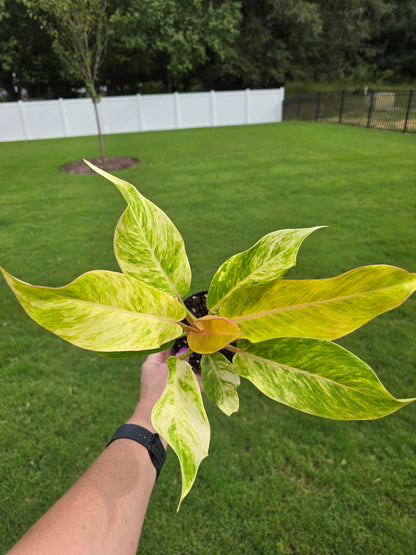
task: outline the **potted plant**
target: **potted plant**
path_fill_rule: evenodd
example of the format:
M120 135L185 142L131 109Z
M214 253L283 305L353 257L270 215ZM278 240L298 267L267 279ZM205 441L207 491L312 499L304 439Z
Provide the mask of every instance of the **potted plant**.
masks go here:
M95 171L114 183L127 202L127 207L116 225L114 241L115 256L123 273L100 270L85 273L66 286L55 288L33 286L18 279L2 269L4 277L28 315L42 326L76 346L114 357L134 356L167 349L176 339L185 337L189 348L181 356L168 358L169 377L167 385L152 414L153 426L164 436L179 458L182 478L181 502L192 486L200 463L208 454L210 428L198 382L187 359L193 351L201 356L201 380L206 396L229 416L239 408L237 388L241 377L246 378L268 397L304 412L331 419L376 419L392 413L415 399L396 399L385 389L369 366L333 341L353 331L375 317L402 304L416 290L416 275L396 267L380 265L362 267L333 278L312 280L284 280L285 272L295 265L298 249L305 238L318 228L280 230L269 233L249 249L226 260L214 275L206 297L206 315L197 318L182 299L190 289L191 272L182 237L166 214L137 191L134 186L90 164Z

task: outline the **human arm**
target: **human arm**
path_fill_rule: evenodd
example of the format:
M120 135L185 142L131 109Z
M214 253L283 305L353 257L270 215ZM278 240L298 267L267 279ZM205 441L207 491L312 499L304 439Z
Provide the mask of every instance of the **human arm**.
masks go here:
M152 463L147 449L138 443L128 439L118 439L106 448L86 472L41 518L8 553L8 555L34 555L52 553L78 555L126 555L136 553L142 527L147 507L156 477L156 470ZM165 361L172 352L166 351L149 356L142 366L140 393L140 400L132 416L127 422L139 425L155 433L151 421L151 412L154 405L160 397L167 382L168 371ZM165 449L167 444L161 437Z

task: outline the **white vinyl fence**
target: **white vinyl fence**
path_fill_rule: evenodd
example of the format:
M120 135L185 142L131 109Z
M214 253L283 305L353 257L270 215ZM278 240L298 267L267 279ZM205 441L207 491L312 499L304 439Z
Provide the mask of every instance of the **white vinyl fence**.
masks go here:
M98 105L103 134L108 134L201 127L239 125L282 121L282 109L284 97L284 88L274 89L236 91L185 93L104 97ZM0 141L11 141L82 136L97 134L97 128L91 99L60 99L44 101L24 101L0 103Z

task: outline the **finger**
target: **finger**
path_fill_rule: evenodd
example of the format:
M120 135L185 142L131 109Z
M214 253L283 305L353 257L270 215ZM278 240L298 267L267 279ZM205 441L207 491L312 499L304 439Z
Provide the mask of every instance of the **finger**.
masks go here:
M169 357L174 355L172 348L169 348L169 349L148 355L147 360L152 363L155 364L163 364L166 360Z

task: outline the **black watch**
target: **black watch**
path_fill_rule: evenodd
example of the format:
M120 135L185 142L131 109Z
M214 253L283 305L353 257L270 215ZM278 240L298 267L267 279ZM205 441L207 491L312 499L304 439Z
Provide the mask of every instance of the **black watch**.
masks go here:
M152 462L156 469L157 474L156 479L158 478L161 469L166 457L166 452L157 433L154 434L145 428L134 424L124 424L118 428L106 447L107 447L114 441L118 439L130 439L135 441L147 448Z

